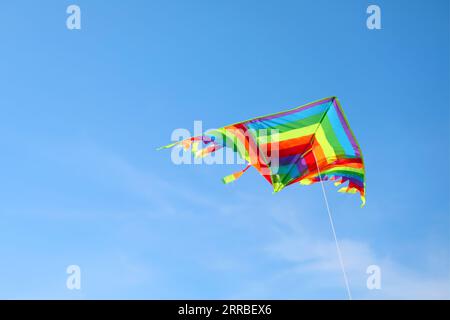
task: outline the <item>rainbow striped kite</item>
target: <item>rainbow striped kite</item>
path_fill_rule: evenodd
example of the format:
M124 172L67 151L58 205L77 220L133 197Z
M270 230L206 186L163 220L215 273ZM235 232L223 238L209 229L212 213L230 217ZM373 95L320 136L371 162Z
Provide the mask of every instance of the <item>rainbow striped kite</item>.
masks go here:
M223 183L229 183L237 179L251 166L255 167L258 171L273 187L274 192L278 192L287 186L298 182L305 185L328 180L334 181L336 186L346 184L338 191L346 193L359 193L362 201L362 207L365 203L365 196L364 165L361 150L351 130L338 99L334 97L329 97L289 110L248 120L205 132L203 135L189 138L160 148L168 148L181 144L185 150L191 149L196 157L204 157L224 147L230 148L249 164L244 169L223 178Z

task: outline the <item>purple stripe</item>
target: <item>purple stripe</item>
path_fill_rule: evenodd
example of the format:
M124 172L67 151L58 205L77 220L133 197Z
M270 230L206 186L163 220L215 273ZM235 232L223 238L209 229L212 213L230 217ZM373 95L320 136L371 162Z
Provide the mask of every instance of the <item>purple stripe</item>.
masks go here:
M279 165L282 166L293 164L293 161L296 161L295 165L296 165L300 174L301 174L307 170L308 168L306 162L304 158L299 158L299 155L290 155L292 156L288 156L279 158Z
M362 180L352 177L347 179L350 180L348 181L354 184L359 187L364 189L364 185Z
M279 165L281 166L285 165L292 164L292 161L296 159L297 157L298 159L298 155L290 155L292 156L280 157L279 160Z

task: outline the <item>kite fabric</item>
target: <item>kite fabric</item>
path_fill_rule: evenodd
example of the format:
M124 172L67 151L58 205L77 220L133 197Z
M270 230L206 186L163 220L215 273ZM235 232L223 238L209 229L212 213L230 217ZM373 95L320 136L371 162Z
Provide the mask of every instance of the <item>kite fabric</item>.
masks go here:
M273 187L274 192L279 192L286 186L296 183L307 185L323 181L334 181L336 186L345 185L337 191L345 193L359 193L364 207L365 201L365 175L364 164L361 150L350 127L337 97L329 97L289 110L248 120L205 132L202 136L192 137L166 146L159 149L181 145L186 150L191 149L196 157L204 157L224 147L229 147L249 164L244 169L223 178L223 183L229 183L239 178L251 166L255 167L258 171Z

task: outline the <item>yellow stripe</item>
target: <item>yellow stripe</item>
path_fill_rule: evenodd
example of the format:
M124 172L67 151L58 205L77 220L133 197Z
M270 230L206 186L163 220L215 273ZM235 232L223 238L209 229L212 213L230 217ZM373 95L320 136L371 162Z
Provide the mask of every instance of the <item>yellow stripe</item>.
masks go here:
M270 142L283 141L287 140L301 137L314 134L315 131L317 127L317 124L314 124L312 125L297 129L295 129L274 135L272 136L274 137L259 136L258 139L258 143L267 143L269 139ZM278 139L276 138L278 135Z
M363 174L364 173L364 169L362 168L354 168L343 165L342 166L338 166L331 168L325 170L325 173L331 173L335 171L346 171ZM324 173L323 171L322 173Z
M316 137L315 135L316 140L320 145L322 149L324 154L327 159L332 158L336 158L336 156L334 150L327 139L324 131L322 125L320 125L316 132Z

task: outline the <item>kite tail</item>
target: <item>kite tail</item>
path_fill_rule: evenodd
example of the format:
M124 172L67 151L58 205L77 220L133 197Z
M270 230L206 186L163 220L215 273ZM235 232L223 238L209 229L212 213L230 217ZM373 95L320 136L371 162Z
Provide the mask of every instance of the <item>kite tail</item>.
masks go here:
M239 178L250 168L251 164L248 164L244 169L234 173L226 176L223 179L222 177L222 182L225 184L231 183Z
M202 158L222 148L222 145L216 143L214 137L211 137L203 135L189 138L179 141L172 143L168 145L157 148L159 150L171 148L176 146L181 145L186 152L189 148L196 158ZM209 145L208 147L199 148L200 144Z
M156 149L157 151L165 149L171 148L181 143L181 141L177 141L179 142L175 142L168 145L159 147Z
M209 136L203 135L185 139L180 141L175 142L165 146L160 147L156 150L168 149L176 146L181 145L186 152L189 148L196 158L202 158L224 147L223 145L216 142L214 136ZM230 183L238 179L250 168L251 164L248 164L244 169L229 175L222 178L222 183L226 184ZM202 144L204 147L200 148L198 147Z

